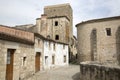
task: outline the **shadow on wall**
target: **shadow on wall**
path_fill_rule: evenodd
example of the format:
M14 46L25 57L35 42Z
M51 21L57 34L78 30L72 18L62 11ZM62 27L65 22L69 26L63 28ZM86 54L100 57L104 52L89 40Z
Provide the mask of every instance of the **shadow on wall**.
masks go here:
M120 65L120 28L119 26L116 32L116 51L118 52L116 52L118 64Z
M95 61L96 59L97 54L96 56L97 50L97 30L95 29L93 29L90 35L90 39L91 51L91 61Z
M80 72L79 72L74 75L72 77L73 80L80 80Z

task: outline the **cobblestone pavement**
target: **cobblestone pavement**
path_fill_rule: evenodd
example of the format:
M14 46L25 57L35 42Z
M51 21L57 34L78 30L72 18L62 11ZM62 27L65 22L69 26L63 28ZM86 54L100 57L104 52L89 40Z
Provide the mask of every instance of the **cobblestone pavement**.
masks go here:
M80 69L79 71L79 65L68 65L70 66L66 66L52 69L51 70L41 71L35 74L36 75L28 79L29 80L80 80L79 77L80 77L79 73Z

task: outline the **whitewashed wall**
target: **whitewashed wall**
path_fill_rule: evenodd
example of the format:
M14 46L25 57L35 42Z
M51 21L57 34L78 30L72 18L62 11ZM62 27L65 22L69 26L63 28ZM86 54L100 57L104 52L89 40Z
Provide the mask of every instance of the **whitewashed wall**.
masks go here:
M57 43L51 41L47 41L44 40L44 58L43 56L44 60L43 58L44 62L44 69L49 69L54 67L65 66L63 65L68 65L68 59L69 61L68 56L68 45ZM55 60L53 61L56 63L52 64L52 56L55 56ZM64 56L66 56L66 62L64 62ZM65 45L65 48L63 48L63 45ZM54 43L55 45L55 51L54 48ZM49 42L50 42L50 46L49 43ZM46 60L45 58L46 56Z

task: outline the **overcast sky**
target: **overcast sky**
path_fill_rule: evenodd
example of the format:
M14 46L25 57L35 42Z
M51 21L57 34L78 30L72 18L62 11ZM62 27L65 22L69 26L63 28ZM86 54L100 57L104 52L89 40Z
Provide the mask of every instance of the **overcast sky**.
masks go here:
M75 24L80 23L82 21L90 20L91 19L107 17L115 16L119 16L120 14L120 0L0 0L0 24L11 26L26 24L35 24L35 22L36 18L40 17L43 12L43 10L44 6L51 5L67 3L70 3L71 7L72 5L73 13L73 19L74 17L73 21L74 35L76 35L76 33Z

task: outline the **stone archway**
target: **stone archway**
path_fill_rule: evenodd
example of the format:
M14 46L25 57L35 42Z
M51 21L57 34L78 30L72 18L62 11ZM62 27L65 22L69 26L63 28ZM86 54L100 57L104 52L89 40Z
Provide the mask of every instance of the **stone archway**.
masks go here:
M116 32L116 53L117 55L116 54L117 58L116 56L119 66L120 64L120 28L119 26Z
M90 40L91 50L91 61L93 61L97 59L97 30L95 29L93 29L90 36Z

